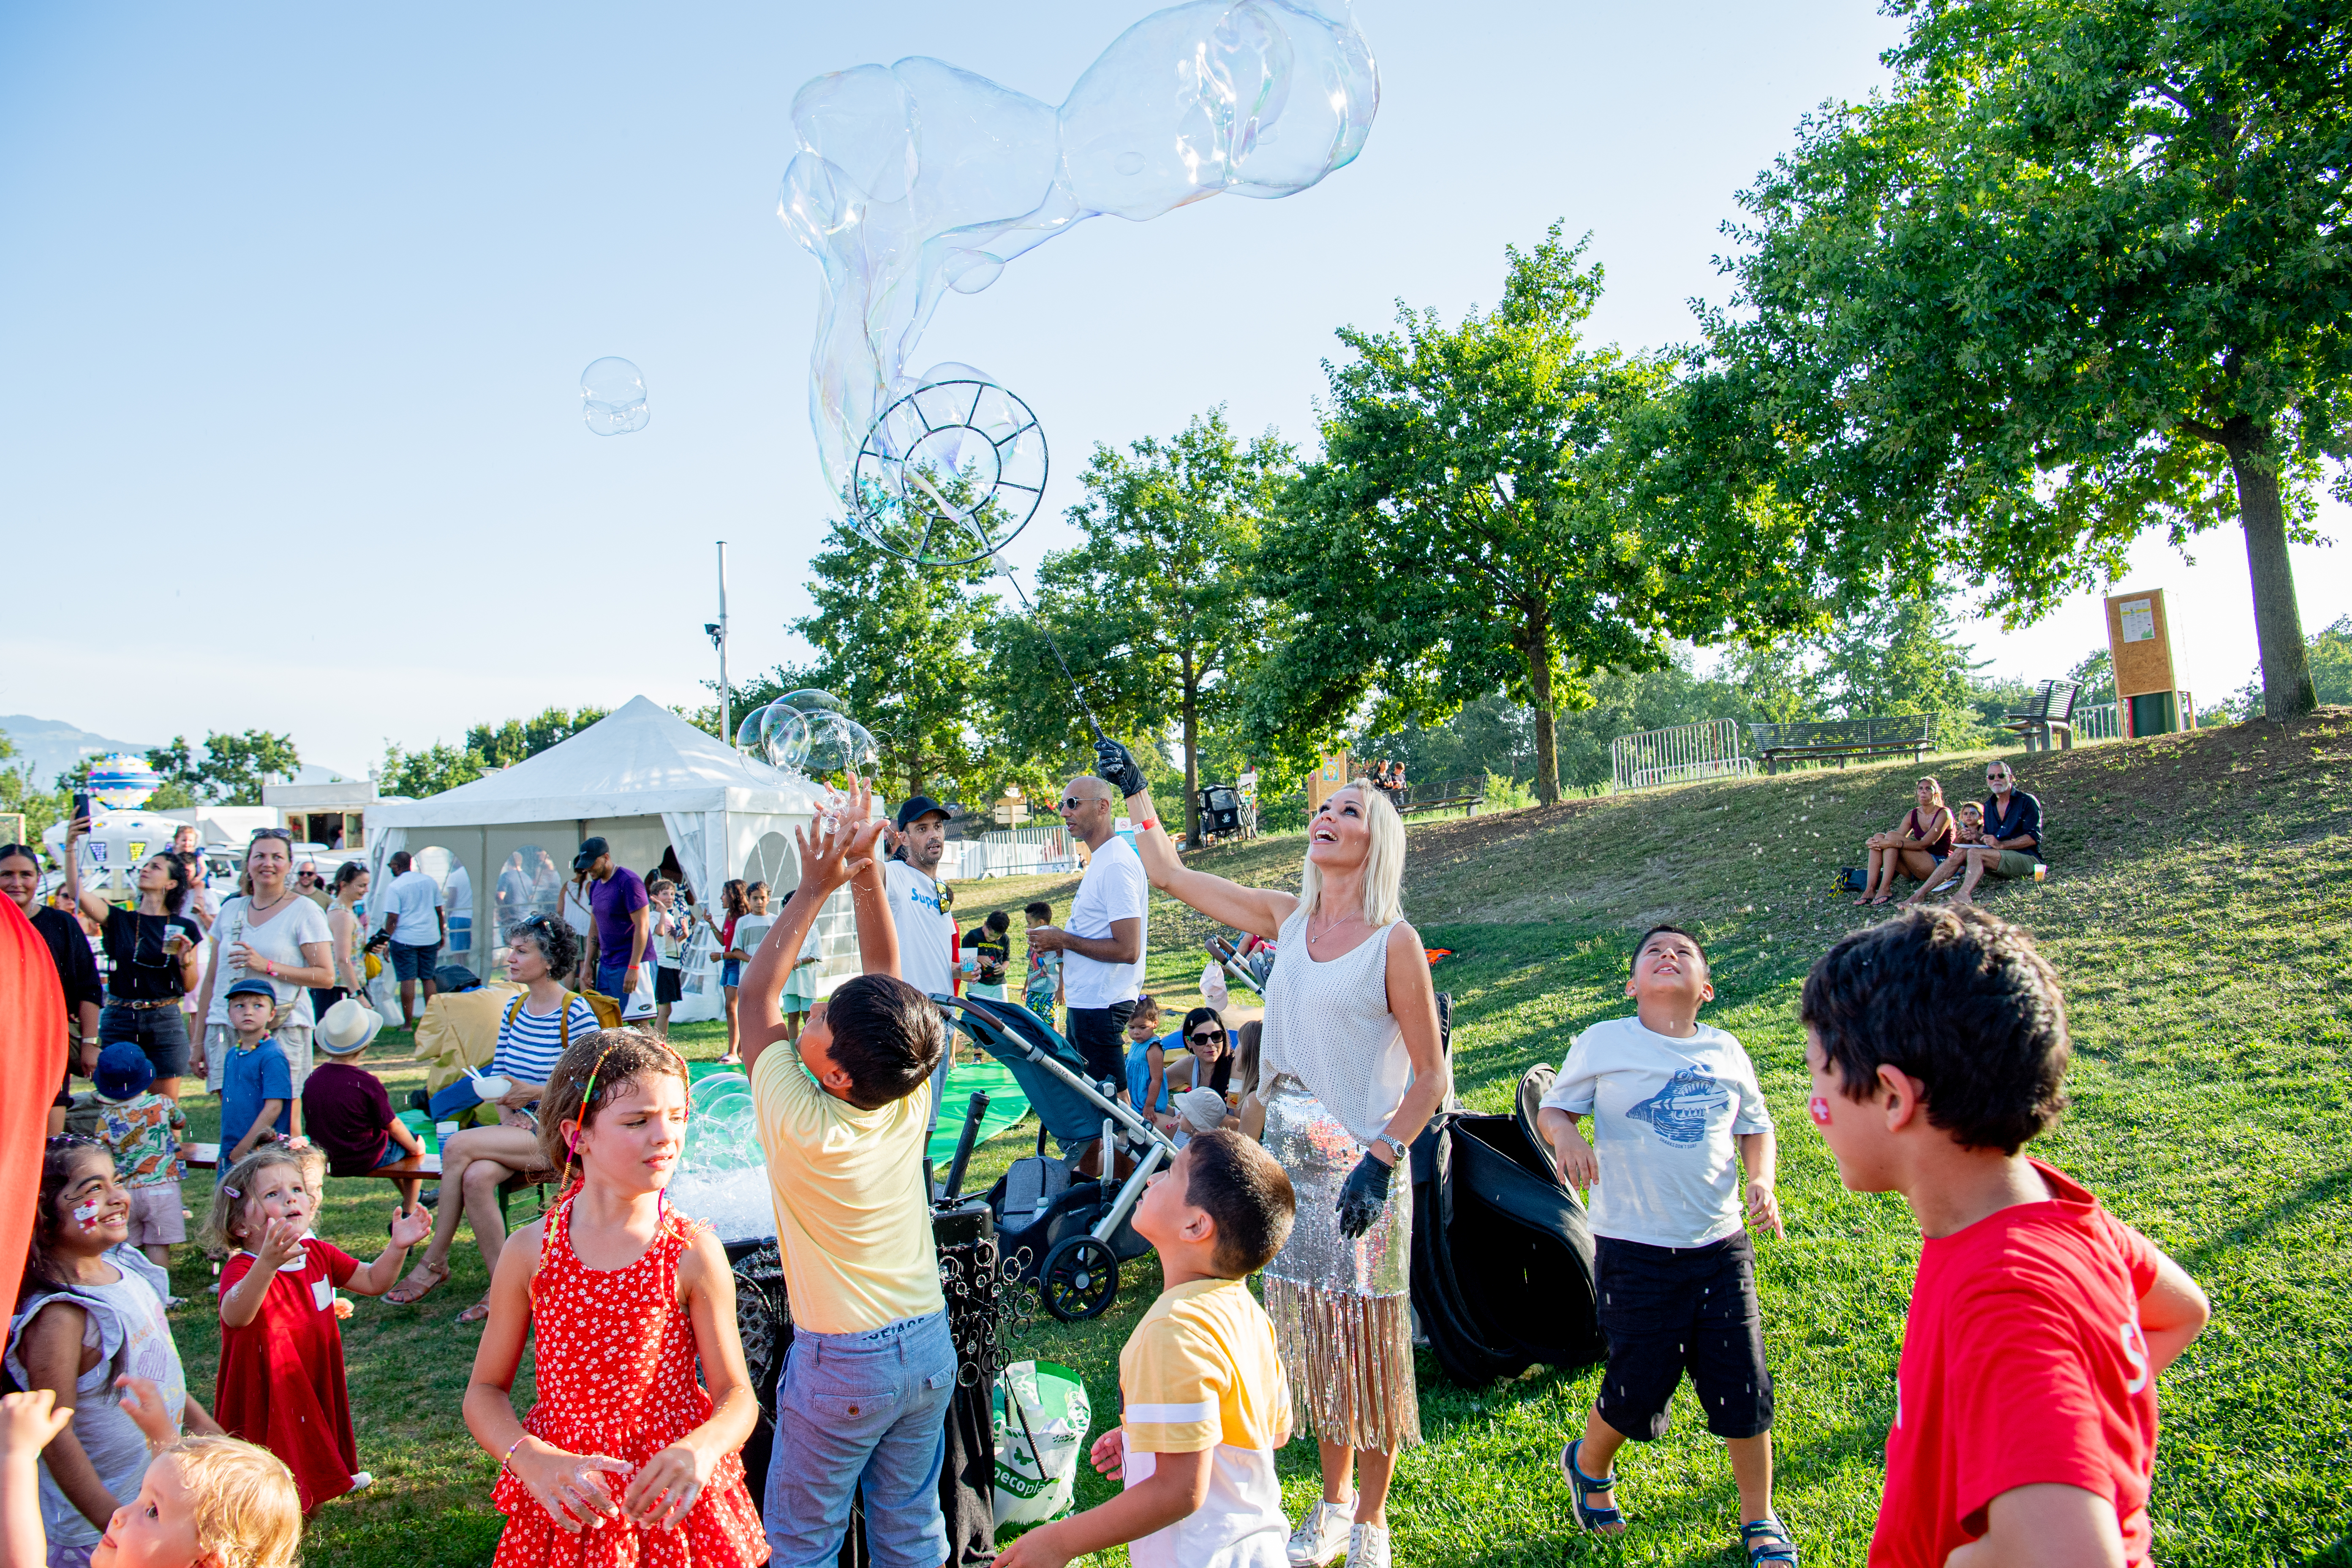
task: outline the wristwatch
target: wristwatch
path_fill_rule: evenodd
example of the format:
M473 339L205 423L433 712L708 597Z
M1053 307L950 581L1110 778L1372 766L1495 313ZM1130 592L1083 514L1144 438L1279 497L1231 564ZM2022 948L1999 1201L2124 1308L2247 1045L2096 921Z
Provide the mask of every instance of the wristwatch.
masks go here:
M1388 1144L1395 1153L1397 1162L1402 1164L1409 1156L1409 1145L1384 1131L1376 1136L1374 1142Z

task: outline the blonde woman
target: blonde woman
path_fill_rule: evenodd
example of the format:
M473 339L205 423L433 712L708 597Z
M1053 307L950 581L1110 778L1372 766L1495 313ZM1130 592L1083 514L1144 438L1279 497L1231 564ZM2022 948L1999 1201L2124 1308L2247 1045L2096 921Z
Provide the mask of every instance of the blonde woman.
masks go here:
M1916 804L1892 830L1873 836L1866 843L1869 863L1864 890L1855 904L1883 905L1894 897L1894 880L1898 872L1926 885L1936 876L1951 848L1955 835L1954 816L1946 805L1938 779L1922 776L1916 784Z
M218 1093L228 1044L233 1036L226 1008L230 985L247 977L268 979L278 1000L279 1022L273 1031L288 1059L294 1094L294 1129L300 1131L299 1093L310 1066L314 1011L310 990L335 984L331 933L327 915L291 885L291 834L283 827L257 830L247 847L240 896L224 903L212 932L213 948L199 995L199 1013L205 1020L205 1038L194 1047L192 1071L205 1074L207 1091Z
M1265 1271L1265 1295L1299 1404L1310 1415L1318 1440L1324 1490L1288 1543L1289 1563L1322 1565L1346 1552L1350 1568L1389 1568L1385 1501L1398 1451L1420 1442L1408 1293L1411 1246L1410 1144L1446 1100L1450 1085L1425 949L1399 907L1406 837L1394 807L1361 781L1339 788L1314 814L1298 893L1247 887L1182 866L1128 750L1108 741L1099 747L1097 774L1126 795L1139 850L1153 887L1219 921L1279 942L1282 957L1268 980L1256 1084L1241 1119L1284 1166L1296 1192L1297 1219L1288 1243Z

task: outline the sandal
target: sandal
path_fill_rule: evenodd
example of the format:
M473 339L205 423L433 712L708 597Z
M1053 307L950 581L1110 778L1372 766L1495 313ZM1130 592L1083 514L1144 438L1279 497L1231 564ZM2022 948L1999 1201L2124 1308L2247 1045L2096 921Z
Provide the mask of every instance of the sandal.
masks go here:
M1595 1479L1585 1475L1576 1464L1581 1438L1565 1447L1559 1455L1559 1467L1574 1491L1574 1515L1580 1530L1608 1533L1622 1533L1625 1521L1622 1511L1614 1507L1594 1507L1588 1505L1585 1500L1590 1493L1612 1490L1618 1481L1614 1475Z
M446 1263L436 1264L420 1259L408 1274L382 1298L388 1303L398 1305L413 1304L448 1279L451 1271Z
M457 1314L456 1321L462 1325L477 1323L485 1321L490 1314L489 1294L486 1291L481 1299Z
M1764 1519L1741 1526L1741 1543L1749 1568L1759 1568L1759 1564L1786 1564L1790 1568L1796 1568L1799 1561L1797 1551L1786 1528L1775 1516L1768 1514Z

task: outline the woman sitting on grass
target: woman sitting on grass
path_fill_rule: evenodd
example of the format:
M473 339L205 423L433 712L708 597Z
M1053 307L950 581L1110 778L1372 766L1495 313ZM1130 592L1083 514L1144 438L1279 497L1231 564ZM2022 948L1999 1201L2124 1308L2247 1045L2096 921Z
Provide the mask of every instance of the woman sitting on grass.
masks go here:
M470 1219L487 1271L494 1279L506 1235L498 1191L509 1177L544 1168L534 1108L565 1048L601 1026L587 1002L562 984L577 962L578 940L566 923L544 915L535 915L509 932L508 976L527 985L526 994L509 1005L499 1027L490 1074L510 1079L509 1090L497 1100L499 1124L467 1129L447 1139L442 1149L442 1177L431 1241L409 1275L384 1298L394 1304L413 1304L450 1277L447 1257L461 1218ZM488 1292L457 1316L461 1323L478 1322L489 1314Z
M1925 884L1934 877L1950 850L1955 834L1954 816L1946 805L1938 780L1925 776L1916 783L1917 803L1892 830L1875 835L1868 840L1869 864L1863 895L1854 900L1856 905L1883 905L1894 898L1894 878L1899 873Z

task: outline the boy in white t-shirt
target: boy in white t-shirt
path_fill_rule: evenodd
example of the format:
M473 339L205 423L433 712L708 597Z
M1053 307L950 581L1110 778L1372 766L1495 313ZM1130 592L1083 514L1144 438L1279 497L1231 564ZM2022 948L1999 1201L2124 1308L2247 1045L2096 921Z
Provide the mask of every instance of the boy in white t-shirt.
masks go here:
M1742 1543L1749 1563L1795 1564L1794 1542L1771 1509L1771 1382L1764 1359L1752 1247L1744 1227L1738 1167L1746 1163L1745 1226L1783 1234L1773 1184L1777 1152L1772 1122L1748 1055L1730 1033L1697 1023L1698 1009L1714 996L1704 951L1689 932L1660 925L1639 941L1626 988L1638 1015L1597 1024L1577 1037L1538 1118L1564 1182L1589 1191L1599 1321L1611 1344L1608 1363L1582 1434L1559 1458L1580 1528L1615 1534L1626 1527L1614 1501L1612 1460L1624 1440L1652 1441L1667 1431L1669 1400L1687 1370L1712 1432L1726 1439L1741 1503ZM1594 1141L1586 1142L1577 1121L1591 1116Z
M1245 1281L1284 1246L1295 1218L1295 1194L1282 1167L1255 1141L1223 1129L1194 1136L1166 1173L1154 1177L1132 1216L1136 1230L1159 1251L1166 1287L1129 1338L1119 1358L1123 1422L1098 1438L1090 1456L1100 1473L1124 1481L1119 1497L1079 1515L1038 1526L998 1554L999 1568L1063 1568L1072 1558L1128 1542L1133 1568L1286 1568L1287 1531L1274 1458L1291 1435L1291 1398L1270 1321Z

